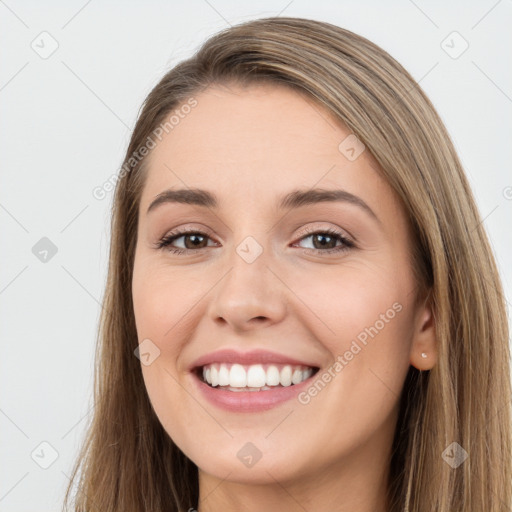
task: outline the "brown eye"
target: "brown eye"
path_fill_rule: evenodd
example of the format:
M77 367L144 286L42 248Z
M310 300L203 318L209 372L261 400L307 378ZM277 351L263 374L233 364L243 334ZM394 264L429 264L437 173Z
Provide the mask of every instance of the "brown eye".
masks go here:
M159 249L167 247L169 251L177 254L181 254L190 251L199 250L207 247L210 237L204 233L190 230L191 231L184 231L173 233L171 233L160 240L156 246ZM184 247L175 247L174 243L184 244Z
M199 248L206 247L207 244L203 243L207 240L207 237L197 233L195 234L188 234L180 236L179 238L183 238L185 241L190 240L190 244L185 243L185 248L188 249L194 249Z
M355 244L341 233L333 229L326 229L322 230L318 230L308 233L300 239L299 243L310 238L312 247L306 247L302 246L307 252L311 251L318 254L327 253L337 253L355 247Z
M331 236L333 235L318 233L320 234L311 235L312 237L314 248L319 249L332 248L336 247L338 241L337 237Z

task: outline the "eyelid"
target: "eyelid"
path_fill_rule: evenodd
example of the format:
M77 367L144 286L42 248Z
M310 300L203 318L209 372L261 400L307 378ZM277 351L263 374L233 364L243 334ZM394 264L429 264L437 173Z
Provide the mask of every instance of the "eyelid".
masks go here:
M183 226L178 226L175 228L166 231L164 235L159 238L169 237L179 233L184 234L201 232L213 239L217 238L213 235L213 231L203 225L197 224L190 224Z
M337 236L341 236L346 239L355 244L355 238L346 230L338 226L332 227L334 226L320 226L316 225L312 227L309 225L304 228L304 231L300 233L299 238L300 239L308 235L314 234L320 232L326 232L330 231L335 232Z

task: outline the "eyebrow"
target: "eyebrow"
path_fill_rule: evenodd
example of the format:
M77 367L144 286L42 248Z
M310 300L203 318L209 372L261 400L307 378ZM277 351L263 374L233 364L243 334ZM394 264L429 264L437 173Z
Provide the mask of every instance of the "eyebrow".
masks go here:
M278 203L278 209L299 208L308 205L327 202L345 202L358 206L379 223L382 223L373 210L361 198L342 189L325 189L318 188L306 190L294 190L281 197ZM151 203L147 211L149 213L160 205L167 203L177 203L193 205L216 209L219 205L219 200L215 194L206 190L194 188L194 189L173 189L166 190L158 195Z

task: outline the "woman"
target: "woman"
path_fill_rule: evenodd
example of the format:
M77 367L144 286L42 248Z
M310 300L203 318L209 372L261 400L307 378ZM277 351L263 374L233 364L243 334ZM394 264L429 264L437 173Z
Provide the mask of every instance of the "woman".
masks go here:
M412 77L385 51L360 36L330 24L298 18L267 18L240 24L210 38L193 57L168 72L147 97L135 127L118 180L113 208L110 262L101 325L93 421L72 477L79 483L74 510L156 511L305 510L444 512L511 510L511 471L510 360L505 302L494 259L469 186L448 134L433 107Z

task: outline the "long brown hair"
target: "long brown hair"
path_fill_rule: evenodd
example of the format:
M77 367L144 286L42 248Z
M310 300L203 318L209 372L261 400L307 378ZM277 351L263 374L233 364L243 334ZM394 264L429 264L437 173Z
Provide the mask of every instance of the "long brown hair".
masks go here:
M420 290L428 292L433 306L439 355L434 369L423 373L411 366L404 386L390 464L389 505L391 512L464 512L510 510L512 506L511 380L507 317L503 292L493 255L465 174L446 129L428 98L407 71L382 49L361 36L331 24L299 18L274 17L250 21L227 29L208 39L194 55L169 71L148 95L139 116L117 181L112 213L110 257L98 337L94 395L95 408L81 452L74 467L64 504L65 511L76 482L74 511L183 511L198 505L198 468L179 450L162 427L151 406L134 350L138 345L131 291L139 202L144 181L146 157L140 153L163 125L167 131L173 127L166 118L212 84L267 82L289 86L320 103L361 140L380 164L383 174L400 199L412 224L415 241L414 264ZM455 468L444 455L455 442L470 456Z

